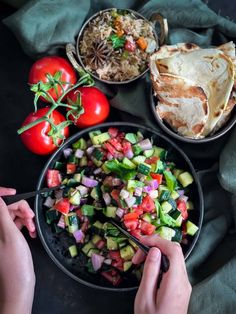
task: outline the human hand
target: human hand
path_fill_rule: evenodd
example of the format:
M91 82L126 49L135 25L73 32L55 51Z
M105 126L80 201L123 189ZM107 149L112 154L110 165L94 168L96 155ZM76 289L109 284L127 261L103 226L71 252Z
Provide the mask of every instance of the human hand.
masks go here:
M23 225L27 227L32 237L35 237L35 227L33 221L34 215L26 201L21 201L7 207L3 200L0 198L0 314L27 314L31 313L34 291L35 281L35 277L32 258L30 250L26 241L20 230ZM13 189L0 188L0 195L8 195L15 194L15 190Z
M143 274L139 289L136 296L134 310L135 314L165 314L169 313L178 314L183 314L187 313L192 288L189 282L184 259L181 247L178 243L169 241L162 238L158 235L154 235L149 237L141 237L141 242L148 246L152 247L147 256L144 266ZM157 289L157 284L160 270L161 258L161 252L167 256L170 262L169 270L163 274L159 289ZM146 258L142 251L138 250L132 261L135 264L139 264Z

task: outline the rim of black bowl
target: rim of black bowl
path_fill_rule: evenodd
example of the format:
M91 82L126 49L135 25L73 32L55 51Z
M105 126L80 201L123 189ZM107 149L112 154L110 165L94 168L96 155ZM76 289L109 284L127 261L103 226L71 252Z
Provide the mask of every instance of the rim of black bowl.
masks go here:
M81 65L82 65L85 70L86 66L83 61L83 57L81 56L79 46L81 39L82 36L85 29L90 22L102 13L105 12L110 11L117 8L112 7L111 8L107 8L99 11L94 14L88 19L85 21L80 30L77 37L76 44L76 50L77 56ZM99 76L87 70L92 77L97 80L104 83L112 85L112 84L116 85L120 85L132 83L133 82L144 76L149 70L148 63L147 66L145 70L141 73L139 75L127 80L123 81L114 81L102 79L98 77ZM134 10L125 8L122 8L118 10L124 10L134 14L137 17L139 17L149 23L151 23L150 21L138 12ZM153 33L157 44L159 48L159 45L158 36L155 30L155 28L153 28Z
M64 149L70 144L71 144L80 137L95 129L108 127L134 127L138 129L143 129L149 132L151 132L160 137L170 144L176 150L180 153L188 165L190 169L197 187L199 198L199 203L200 205L199 210L198 231L195 236L190 246L186 252L184 258L187 259L192 251L199 237L202 225L204 212L204 205L203 194L200 182L197 173L188 157L181 148L164 135L158 132L151 128L133 123L119 122L108 122L106 123L100 124L83 130L78 132L66 140L64 144L57 149L49 159L43 169L40 175L39 180L37 184L36 190L40 189L45 177L45 174L49 166L58 153ZM38 194L35 198L35 214L37 231L44 248L52 260L63 272L76 281L88 287L97 289L102 290L117 292L123 292L132 291L138 289L138 286L130 287L125 287L121 288L117 287L106 287L97 285L80 278L75 275L64 266L55 256L52 252L44 237L39 221L39 206L38 202L40 197Z
M172 137L178 140L189 143L196 144L200 144L210 142L220 138L220 137L224 135L235 125L236 121L236 108L232 109L231 115L228 121L214 134L201 139L194 139L185 137L180 135L165 124L162 120L158 115L156 111L156 99L157 99L153 92L153 90L151 87L150 98L150 102L152 111L154 116L157 123L162 129L164 131Z

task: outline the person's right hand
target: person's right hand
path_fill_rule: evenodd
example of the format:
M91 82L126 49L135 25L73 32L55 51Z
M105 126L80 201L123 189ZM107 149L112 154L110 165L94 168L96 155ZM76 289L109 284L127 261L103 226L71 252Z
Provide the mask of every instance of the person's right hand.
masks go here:
M141 242L148 246L152 247L147 255L144 267L143 274L140 286L136 296L134 310L135 314L187 314L188 306L192 289L188 279L184 258L181 247L178 243L169 241L161 238L159 235L154 235L149 237L141 237ZM165 273L163 273L162 280L159 289L157 288L158 278L160 270L161 258L161 252L167 256L170 262L169 270ZM138 250L132 261L135 264L139 264L146 258L142 251Z

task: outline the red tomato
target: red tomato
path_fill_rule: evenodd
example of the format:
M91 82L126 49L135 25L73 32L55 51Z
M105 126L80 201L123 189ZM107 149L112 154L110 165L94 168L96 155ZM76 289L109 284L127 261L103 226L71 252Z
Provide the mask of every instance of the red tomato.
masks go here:
M162 182L163 175L161 174L159 174L151 172L150 174L153 179L157 180L158 184L160 185Z
M116 150L118 151L122 151L122 148L123 150L121 143L115 138L113 138L108 141L111 145L113 145Z
M139 216L140 215L136 212L131 212L125 215L124 216L124 220L128 220L137 219Z
M30 70L29 77L29 84L35 84L41 81L45 83L50 81L49 80L46 75L50 73L53 77L59 70L61 72L61 76L60 81L71 83L67 84L62 84L64 89L67 91L71 84L72 84L75 84L77 80L75 71L72 66L66 59L56 56L46 56L36 61L33 65ZM50 89L49 88L48 92L55 101L62 95L62 90L60 86L56 84L58 91L58 96L54 87ZM44 101L48 102L46 99L42 98Z
M61 176L59 171L58 170L54 170L48 169L47 172L46 176L47 184L48 188L55 187L61 184Z
M188 213L186 205L186 202L182 200L177 200L177 209L181 212L182 216L182 217L185 221L188 217Z
M123 271L124 270L123 263L122 259L121 259L117 261L112 261L111 265L121 271Z
M103 146L105 147L103 148L106 148L109 153L113 156L117 153L117 152L113 146L109 143L105 143Z
M150 164L148 165L155 164L156 164L159 159L161 158L154 156L152 157L151 157L145 160L145 163Z
M112 128L111 126L108 130L108 132L111 138L114 138L118 135L118 131L119 132L117 128Z
M123 152L125 155L128 151L132 150L131 143L127 141L124 140L122 144L123 146Z
M152 198L148 195L144 197L142 201L141 205L140 205L144 212L153 212L155 208L155 204Z
M67 174L71 174L75 173L76 169L76 164L72 163L68 163L66 166L67 171L66 169Z
M95 246L100 250L104 248L106 244L107 243L103 240L99 240L96 244Z
M142 238L141 237L141 230L137 228L137 229L130 231L130 234L137 238L138 239Z
M49 122L44 121L29 129L21 134L21 139L25 146L31 151L36 154L43 155L49 154L56 150L58 146L54 144L52 137L47 134L51 131L51 127ZM46 107L46 108L39 109L36 113L30 113L25 120L22 125L22 127L40 118L46 114L50 108ZM60 113L58 111L54 110L51 116L53 123L57 125L65 121L64 116ZM64 127L66 128L62 129L60 134L67 138L69 134L69 127ZM57 142L59 146L62 141L63 140L58 138Z
M104 121L108 117L110 110L110 106L108 101L106 97L98 88L94 87L80 87L70 92L66 98L75 103L76 103L78 96L79 92L81 96L81 102L84 109L84 113L80 115L80 116L76 121L71 114L69 119L73 120L78 127L83 128L98 124Z
M138 224L138 220L136 219L131 219L129 220L125 220L124 222L125 228L126 226L127 230L135 230L137 228Z
M109 270L111 271L102 271L101 274L104 278L106 278L109 282L113 284L113 286L118 286L122 279L121 278L121 277L117 271Z
M141 224L140 228L142 233L146 235L152 235L154 232L156 228L155 226L150 223L147 222L142 220L141 223Z
M124 48L126 48L124 49L130 52L134 52L136 48L136 44L135 42L130 40L126 40Z
M69 199L65 198L61 199L57 202L54 204L53 208L60 212L64 214L68 214L69 212L70 206Z
M141 206L137 206L136 208L133 208L134 212L138 214L139 216L143 214L143 210Z
M120 201L119 194L120 196L120 190L116 189L113 189L111 193L110 193L112 198L116 201L119 207L122 207Z
M116 260L116 261L121 259L120 251L118 250L110 250L109 252L109 256L112 260Z

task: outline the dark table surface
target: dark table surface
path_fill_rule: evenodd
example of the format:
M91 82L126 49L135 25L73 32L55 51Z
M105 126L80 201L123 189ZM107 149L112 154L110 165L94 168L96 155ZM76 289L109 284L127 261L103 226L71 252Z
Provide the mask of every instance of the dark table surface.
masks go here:
M0 69L1 73L0 78L0 142L1 146L0 161L0 186L15 187L19 193L34 190L40 173L48 157L43 157L32 154L24 148L16 131L19 127L25 118L32 109L32 101L33 97L27 86L27 81L28 73L33 61L27 56L23 52L17 40L11 32L0 22ZM33 314L43 314L52 313L63 314L68 313L72 314L77 313L83 314L92 313L112 314L121 313L132 313L135 292L120 293L99 291L89 288L76 282L63 273L51 260L43 248L39 239L33 240L26 236L32 252L37 280L36 285ZM235 5L233 0L212 0L207 3L218 13L219 9L222 15L232 18L236 18L234 9ZM0 3L0 19L4 18L15 11L7 6Z

